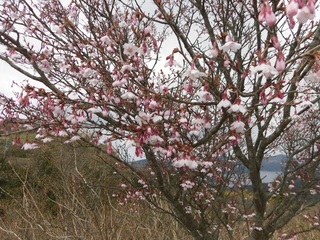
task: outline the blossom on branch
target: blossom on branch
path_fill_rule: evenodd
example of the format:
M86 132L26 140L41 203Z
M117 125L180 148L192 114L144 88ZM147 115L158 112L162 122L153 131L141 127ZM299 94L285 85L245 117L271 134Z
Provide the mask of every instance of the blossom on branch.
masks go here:
M236 52L241 48L241 44L238 43L233 41L229 35L227 36L227 40L226 42L221 48L223 52L231 51L232 52Z
M235 131L237 133L243 133L244 131L245 125L242 121L236 120L238 121L233 122L230 127L230 130Z
M21 148L21 149L26 150L30 150L40 148L38 147L40 146L35 143L30 143L27 141Z
M125 43L123 46L123 53L128 56L131 57L132 57L136 54L141 53L141 49L134 45L135 44L129 43Z
M271 66L270 64L263 63L251 68L251 72L254 74L257 74L258 77L263 76L267 79L269 79L277 75L278 75L278 73L277 69Z
M196 161L186 158L184 159L175 160L172 165L177 168L188 167L186 168L192 169L196 169L198 167L198 163Z
M305 6L298 12L298 14L296 16L299 23L302 24L306 23L309 20L313 20L315 17L314 10L313 8L313 13L311 12L309 7Z
M275 15L273 11L272 11L270 6L269 3L265 2L262 5L258 18L260 22L266 21L267 25L271 27L275 25L277 20Z

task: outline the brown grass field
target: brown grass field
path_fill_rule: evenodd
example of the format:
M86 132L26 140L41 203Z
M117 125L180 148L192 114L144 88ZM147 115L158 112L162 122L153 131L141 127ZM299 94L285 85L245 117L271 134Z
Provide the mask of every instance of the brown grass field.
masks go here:
M117 191L117 187L120 180L100 160L99 153L85 145L77 144L70 146L66 146L59 144L50 144L39 149L32 151L22 151L18 148L12 146L6 155L5 161L1 163L0 176L0 240L7 240L21 239L26 240L52 240L56 239L93 240L133 240L137 239L170 240L190 240L194 238L170 216L152 209L144 201L138 201L132 204L119 205L117 199L112 196L112 192ZM275 233L272 239L285 239L282 234L294 231L298 231L297 239L318 240L320 236L320 230L304 231L310 227L303 217L305 213L296 217L283 229ZM234 230L235 239L249 239L246 231L245 222L238 224ZM219 239L230 239L222 231ZM310 212L318 211L318 207L314 207ZM2 147L0 139L0 153L4 152Z

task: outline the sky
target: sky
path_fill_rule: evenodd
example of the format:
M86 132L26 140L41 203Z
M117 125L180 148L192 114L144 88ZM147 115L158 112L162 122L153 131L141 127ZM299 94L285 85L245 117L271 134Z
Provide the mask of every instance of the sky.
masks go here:
M13 91L19 91L19 89L12 87L13 81L14 81L18 82L27 78L18 72L10 67L8 64L1 60L0 63L0 92L5 94L7 96L12 97L14 96Z

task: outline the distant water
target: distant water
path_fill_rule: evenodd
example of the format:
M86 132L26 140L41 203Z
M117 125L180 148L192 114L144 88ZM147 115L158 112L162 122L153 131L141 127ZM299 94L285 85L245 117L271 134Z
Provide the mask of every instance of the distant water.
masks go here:
M271 182L280 174L279 172L271 171L261 171L260 173L262 180L263 178L263 183L267 183Z

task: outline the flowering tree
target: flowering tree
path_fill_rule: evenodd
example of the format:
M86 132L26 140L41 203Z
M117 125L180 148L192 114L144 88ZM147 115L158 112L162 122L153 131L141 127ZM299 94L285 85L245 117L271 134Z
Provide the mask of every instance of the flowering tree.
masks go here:
M233 229L242 223L251 239L267 239L284 226L296 215L319 200L319 153L320 135L319 131L320 27L316 17L317 5L315 0L266 1L182 0L176 1L74 0L66 4L62 1L3 0L1 4L0 29L1 59L27 77L27 81L17 84L22 89L13 100L1 94L1 126L7 135L26 126L37 131L37 138L21 143L17 136L14 144L21 144L23 149L34 148L58 136L64 138L66 143L89 137L92 144L104 150L118 162L114 167L120 174L124 166L134 173L133 178L124 176L123 190L117 193L120 201L127 202L136 199L146 200L154 207L171 214L197 239L217 239L223 230L231 240L234 236ZM260 172L266 158L273 152L287 153L287 158L283 163L283 174L267 187ZM131 167L127 162L138 157L147 159L149 170ZM317 217L309 216L311 228L318 227ZM165 199L169 207L161 205L159 199ZM252 184L252 191L246 191L248 184Z

